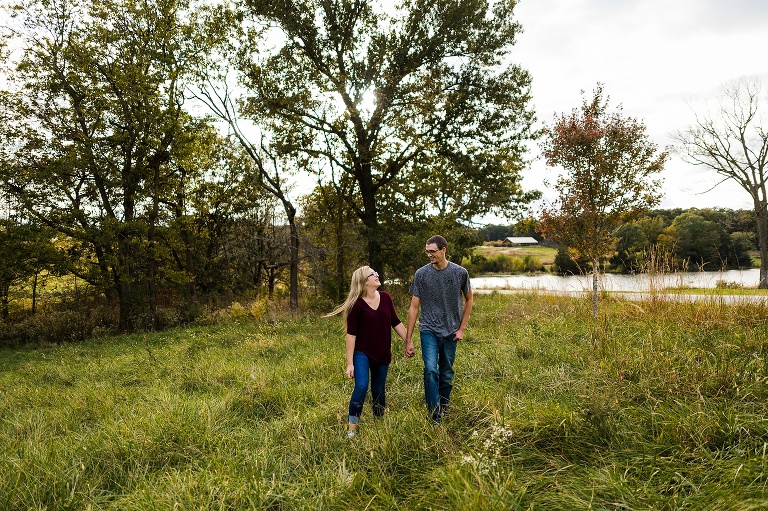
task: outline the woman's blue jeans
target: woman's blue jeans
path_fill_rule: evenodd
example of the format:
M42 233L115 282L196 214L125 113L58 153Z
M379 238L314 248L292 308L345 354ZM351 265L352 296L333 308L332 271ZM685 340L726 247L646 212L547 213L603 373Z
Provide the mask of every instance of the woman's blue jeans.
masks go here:
M424 385L426 405L431 414L433 420L438 420L446 410L450 402L450 396L452 389L452 380L454 375L453 366L455 358L457 343L454 339L454 335L441 337L428 330L420 330L420 339L422 356L424 363Z
M366 354L359 351L354 351L353 355L354 377L355 386L349 404L349 423L358 424L370 383L374 416L379 417L383 416L386 404L385 387L389 364L371 364Z

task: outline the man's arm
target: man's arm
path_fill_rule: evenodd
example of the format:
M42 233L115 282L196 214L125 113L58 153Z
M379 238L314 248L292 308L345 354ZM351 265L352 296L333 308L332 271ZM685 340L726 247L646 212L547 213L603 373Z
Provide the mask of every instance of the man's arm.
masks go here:
M412 347L412 337L415 327L416 322L419 312L420 298L416 296L412 296L412 300L409 309L407 322L406 345L410 342Z
M414 355L414 346L412 340L408 340L405 326L401 322L398 325L394 327L395 332L405 341L405 350L404 352L406 357L409 358Z
M455 340L464 340L464 332L468 322L471 312L473 305L473 296L471 288L467 293L464 293L465 302L461 321L459 329L455 332L454 337Z

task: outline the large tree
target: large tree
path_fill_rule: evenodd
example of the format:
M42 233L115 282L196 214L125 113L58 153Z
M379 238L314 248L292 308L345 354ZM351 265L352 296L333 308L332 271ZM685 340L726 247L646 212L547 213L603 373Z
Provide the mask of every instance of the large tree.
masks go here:
M553 203L543 211L543 229L547 234L590 262L593 276L593 315L598 315L598 279L600 259L613 251L616 241L613 232L623 222L633 219L659 202L660 180L653 177L662 170L668 155L665 151L657 152L657 146L647 138L644 124L633 118L624 116L620 107L613 112L608 109L609 99L604 97L602 85L598 84L591 98L584 98L581 108L555 118L553 124L544 128L542 152L548 166L561 168L565 171L557 180L554 186L557 196Z
M719 94L710 105L704 105L701 110L695 113L695 122L684 130L677 133L679 151L689 163L713 170L727 180L734 180L747 192L752 200L757 226L758 242L761 262L759 288L768 289L768 91L759 79L754 77L740 79L723 85Z
M13 11L19 19L14 46L22 49L12 76L16 96L6 96L18 127L12 167L5 167L2 177L7 188L40 221L90 248L96 256L93 271L82 273L119 304L121 330L130 329L138 313L135 308L140 292L153 294L157 284L156 231L165 193L173 193L175 170L168 165L179 133L192 126L183 111L183 78L196 55L188 45L184 0L108 0L97 2L32 0L17 3ZM154 317L155 295L149 301Z
M403 207L382 208L380 195L389 188L398 187L389 194L412 208L417 201L425 216L444 211L464 219L496 209L505 212L532 198L520 188L519 173L533 115L529 108L530 76L511 61L510 50L521 27L513 19L514 2L406 0L396 6L365 0L245 0L245 15L266 28L275 51L256 53L252 45L243 47L237 62L248 97L244 114L269 125L275 145L286 151L304 152L337 172L325 177L338 184L346 174L355 184L345 198L364 225L370 265L382 274L386 249L391 237L381 227L391 217L401 215Z

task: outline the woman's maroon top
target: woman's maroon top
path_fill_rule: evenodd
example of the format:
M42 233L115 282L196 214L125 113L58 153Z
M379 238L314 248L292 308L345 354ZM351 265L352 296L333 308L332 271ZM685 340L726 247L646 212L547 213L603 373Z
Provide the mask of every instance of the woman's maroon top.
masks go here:
M394 306L391 296L386 291L379 291L380 301L378 309L374 310L365 302L362 297L358 298L347 316L347 333L356 336L355 351L360 351L366 354L373 364L389 364L392 358L391 349L391 329L401 323Z

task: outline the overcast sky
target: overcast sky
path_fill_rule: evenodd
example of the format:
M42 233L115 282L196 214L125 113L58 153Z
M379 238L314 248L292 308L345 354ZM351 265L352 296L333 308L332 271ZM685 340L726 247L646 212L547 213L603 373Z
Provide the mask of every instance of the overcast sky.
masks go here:
M612 105L622 104L626 115L636 117L646 124L649 136L661 147L672 144L671 134L691 123L690 100L715 95L722 83L744 75L761 75L768 86L768 0L537 0L521 0L515 12L524 30L512 51L513 59L529 71L533 78L533 99L539 121L551 124L555 113L567 113L581 105L581 90L591 93L598 82L604 83ZM673 156L665 169L662 208L727 207L737 209L752 209L747 192L735 185L724 183L711 192L704 193L720 180L714 172L691 166ZM550 172L539 160L524 175L524 187L544 190L540 180Z

